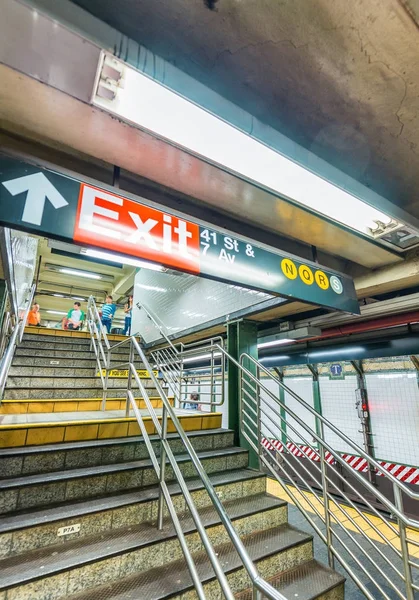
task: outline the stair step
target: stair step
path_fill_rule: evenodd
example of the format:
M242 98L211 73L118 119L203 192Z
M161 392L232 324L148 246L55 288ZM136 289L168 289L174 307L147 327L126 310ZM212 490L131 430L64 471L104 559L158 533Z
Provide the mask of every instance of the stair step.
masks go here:
M55 503L98 496L119 491L132 490L157 483L157 477L150 459L143 460L60 471L0 480L0 514L6 514L17 510L45 506ZM247 467L248 452L240 448L231 447L197 453L207 473L213 473ZM176 459L184 477L196 477L195 469L187 454L180 454ZM166 470L166 481L173 480L172 468L168 466Z
M89 358L91 359L95 356L93 350L89 350L89 346L86 345L81 349L71 344L62 344L63 348L59 348L53 344L46 345L41 341L38 346L34 345L34 341L30 346L26 346L23 342L15 350L14 358L23 356L26 357L30 356L43 358L43 357L52 359L57 358L76 358L74 359ZM129 355L129 350L127 350L123 348L116 348L112 353L112 360L117 360L127 358Z
M84 387L80 386L74 387L59 387L43 388L39 387L27 388L6 388L4 394L4 398L10 400L25 400L30 399L37 400L70 399L74 398L78 399L94 399L101 395L103 388L97 383L94 387ZM121 380L120 385L109 385L109 395L117 394L121 397L125 396L127 385L126 380ZM145 385L148 393L153 396L157 396L157 391L155 387L149 385Z
M69 442L39 446L29 446L0 449L0 478L13 477L54 471L122 462L147 458L149 454L143 438L139 436L120 438ZM221 429L208 429L188 432L188 437L196 451L225 448L233 445L234 434L231 430ZM169 433L167 437L173 452L178 455L185 451L182 441L177 433ZM158 456L160 452L160 438L156 435L151 435L149 440Z
M108 411L99 415L96 410L91 412L69 413L50 413L14 415L0 415L0 448L6 448L24 446L32 446L75 441L130 437L140 435L140 428L135 417L124 417L124 411ZM185 431L220 428L222 417L221 413L205 413L176 409L176 413L182 426ZM143 417L147 431L151 435L155 433L155 428L150 416L144 415ZM169 419L168 432L173 432L175 428ZM157 415L161 413L160 409L156 409Z
M157 485L133 491L118 493L99 498L95 498L84 501L71 501L50 507L20 511L4 516L0 521L0 558L4 558L31 550L65 544L74 539L138 524L156 517L159 489ZM251 495L264 494L266 490L266 479L264 475L247 469L238 469L209 475L210 480L220 498L224 501L240 499ZM200 478L192 478L186 482L197 508L209 506L211 502ZM177 511L183 512L186 506L178 484L172 481L168 486ZM61 537L56 536L59 528L80 524L80 531ZM280 501L285 508L286 501Z
M59 375L43 376L37 375L25 377L26 376L9 376L7 382L6 390L11 390L15 388L20 389L38 389L63 388L67 389L92 388L98 388L103 389L102 381L99 375L80 375L76 377L69 377L61 372ZM108 389L117 388L122 388L126 389L127 383L126 378L110 378L108 381ZM145 388L153 388L154 384L150 378L145 378L143 381Z
M14 360L9 372L9 377L22 377L26 378L31 377L97 377L98 369L96 361L84 359L81 361L74 361L78 364L66 366L63 364L56 366L50 364L42 367L34 366L32 358L32 363L25 365L17 365ZM116 376L126 379L128 378L128 368L127 365L118 369L111 369L108 376L112 378ZM136 365L141 379L150 379L150 375L141 362ZM153 372L157 376L157 370Z
M94 585L103 584L86 592L75 594L68 593L66 600L142 600L164 600L169 598L175 600L191 600L196 598L191 578L183 557L170 563L165 561L166 556L163 556L155 567L149 570L138 569L139 573L125 577L121 564L119 579L114 583L103 583L105 573L95 574ZM273 571L288 569L312 559L312 537L288 525L284 524L267 530L257 531L243 537L243 541L251 558L255 562L261 576L266 578ZM238 592L249 585L249 579L243 568L237 553L232 544L228 542L215 547L216 551L233 591ZM204 586L206 597L212 600L221 600L225 596L221 593L205 551L198 551L194 556L200 579ZM52 600L61 597L56 595ZM69 578L67 590L69 590Z
M102 404L102 398L85 398L79 399L75 398L47 399L22 399L18 400L8 399L4 399L0 406L0 414L9 414L7 415L42 413L100 411ZM124 410L126 406L126 398L107 398L106 405L106 410ZM148 396L154 408L162 408L163 403L160 397L156 396ZM146 409L146 404L143 398L136 399L137 405L140 409ZM174 398L169 396L169 401L173 407L174 402Z
M78 339L86 339L90 340L90 334L87 330L83 331L74 331L57 329L25 327L23 339L40 339L45 340L46 338L51 339L57 339L65 340L77 338ZM107 334L108 340L115 343L127 339L126 336L115 334Z
M64 570L69 571L67 593L71 594L81 588L81 579L83 587L89 588L91 577L101 563L109 563L109 559L119 558L120 573L115 573L114 567L108 577L118 581L120 574L126 576L136 572L148 563L150 553L170 555L174 558L180 558L180 548L174 528L169 519L165 519L163 529L157 530L155 520L103 533L78 540L70 541L60 548L60 553L55 546L29 552L0 561L0 569L1 575L0 590L23 585L38 579L38 600L46 598L39 585L40 572L46 588L48 588L48 577ZM232 520L239 536L268 527L276 527L284 525L286 520L286 510L283 503L275 498L262 494L225 502L225 509ZM219 544L228 540L227 534L221 524L221 520L213 506L200 509L200 516L210 538ZM187 511L180 515L182 528L187 537L189 544L199 549L202 547L193 520ZM96 561L91 565L93 556Z
M267 579L270 584L287 598L298 598L298 600L316 600L321 598L323 600L344 600L344 588L345 578L336 572L314 560L310 560L294 568ZM236 600L254 600L252 588L240 593L235 596Z

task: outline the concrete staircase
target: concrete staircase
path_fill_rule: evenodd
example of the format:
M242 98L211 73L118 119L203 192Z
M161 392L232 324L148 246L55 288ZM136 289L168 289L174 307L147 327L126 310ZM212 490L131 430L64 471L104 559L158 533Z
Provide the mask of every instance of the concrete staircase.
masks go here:
M143 439L131 431L132 421L122 417L114 423L111 409L106 419L98 410L79 412L78 403L92 399L100 388L91 372L95 368L86 343L63 341L61 335L53 342L35 338L33 334L24 341L15 358L7 390L6 411L16 402L23 407L19 415L8 412L0 415L0 434L8 443L0 451L0 600L191 600L197 598L172 524L166 516L162 532L156 529L158 492L157 479ZM266 476L248 468L248 452L235 446L233 432L221 429L221 415L179 411L189 438L238 532L262 575L291 600L342 600L344 592L344 578L314 560L312 537L287 524L287 503L266 493ZM252 599L248 579L177 433L169 433L170 444L235 594L242 600ZM173 500L199 571L208 599L217 600L223 598L172 470L169 466L166 474ZM65 393L69 390L89 390L90 396L66 396L65 400L74 404L72 411L60 412L61 395L55 397L56 389ZM53 403L54 412L35 412L43 402ZM57 366L47 365L52 356L66 363ZM64 380L87 384L67 388ZM157 454L160 447L157 436L151 436ZM50 385L43 389L38 379L49 380ZM61 369L80 369L77 376ZM77 351L77 364L69 365ZM105 425L113 425L112 431L100 428ZM26 436L10 432L23 430ZM36 428L43 433L31 436Z

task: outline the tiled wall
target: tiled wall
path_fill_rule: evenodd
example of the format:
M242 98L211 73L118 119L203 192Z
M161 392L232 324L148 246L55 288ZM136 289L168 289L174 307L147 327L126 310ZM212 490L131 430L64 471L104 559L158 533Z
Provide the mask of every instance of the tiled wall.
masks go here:
M356 398L355 391L357 388L357 380L356 376L351 375L342 380L333 380L323 376L319 378L322 414L355 443L363 447L363 436L360 432L361 426L355 405ZM341 452L354 453L353 448L346 444L335 434L327 427L325 427L325 439L334 449Z
M166 334L177 334L184 330L201 325L220 317L225 317L234 312L260 303L272 297L265 293L213 281L182 273L167 272L157 272L141 268L135 278L133 320L132 331L139 332L146 342L151 342L162 337L160 333L151 323L144 312L136 307L137 302L143 303L163 327Z
M406 371L398 373L378 373L366 375L366 379L372 423L372 430L376 456L381 459L414 466L419 466L419 390L415 372Z
M284 380L285 385L303 399L308 404L312 407L314 406L313 387L311 375L306 377L286 377ZM313 441L306 429L302 426L293 418L287 415L287 436L293 443L309 444ZM313 430L315 430L315 418L311 412L303 406L288 393L285 393L285 405L291 410L306 424Z
M408 356L365 360L362 364L364 370L368 396L375 454L378 459L405 465L419 466L419 389L417 377L413 364ZM330 363L317 365L320 375L319 380L322 414L357 445L364 449L361 424L356 407L356 390L358 386L354 368L349 362L341 362L344 379L331 379L330 374ZM306 366L286 367L285 374L285 383L294 389L306 401L312 402L312 394L308 381L304 385L302 376L306 371ZM356 454L355 450L325 426L325 439L337 451ZM293 409L297 403L287 396L286 401ZM309 426L315 426L312 419Z

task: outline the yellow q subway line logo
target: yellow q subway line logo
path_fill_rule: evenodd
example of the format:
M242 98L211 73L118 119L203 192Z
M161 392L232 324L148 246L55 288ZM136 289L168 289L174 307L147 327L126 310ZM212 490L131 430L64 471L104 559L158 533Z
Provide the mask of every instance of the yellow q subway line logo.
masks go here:
M341 280L335 275L330 276L330 277L320 270L314 270L310 267L302 263L299 267L289 258L284 258L281 262L281 268L283 273L288 279L293 280L299 278L305 285L312 285L314 282L321 290L328 290L329 286L335 293L340 294L343 292L343 286Z

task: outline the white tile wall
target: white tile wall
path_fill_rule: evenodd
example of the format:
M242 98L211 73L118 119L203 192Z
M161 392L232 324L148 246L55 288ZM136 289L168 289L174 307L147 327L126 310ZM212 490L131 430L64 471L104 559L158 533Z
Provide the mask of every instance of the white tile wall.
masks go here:
M261 390L261 397L263 410L262 419L262 436L273 439L282 440L281 429L281 420L276 413L280 413L280 408L270 396L263 390ZM279 386L273 381L269 379L262 379L262 384L279 399Z
M400 373L390 373L370 374L366 375L366 379L371 417L372 428L376 457L385 460L408 465L419 466L419 391L415 372L402 372Z
M203 324L220 317L226 317L233 312L255 305L273 297L269 294L209 280L184 273L164 272L157 272L145 269L140 269L135 276L133 318L132 331L140 333L146 342L151 342L161 337L160 333L151 323L143 311L139 310L136 305L137 302L143 303L163 327L166 334L175 334L187 329Z
M197 381L195 384L188 385L187 390L187 394L183 394L183 399L186 400L192 392L196 392L200 394L200 400L203 402L210 402L210 384L204 381L202 382ZM224 381L224 403L220 406L215 407L215 412L220 412L222 415L222 428L228 429L228 382ZM216 384L217 402L221 401L220 391L221 381L218 379ZM202 407L202 412L211 412L211 407L208 405Z
M327 377L319 377L322 414L353 441L363 449L363 436L360 432L361 426L355 404L356 400L355 390L357 389L357 380L356 376L347 376L342 380L331 380ZM325 438L335 451L356 454L352 447L342 441L340 437L333 433L329 428L325 427Z
M308 404L312 407L314 406L312 377L287 377L283 379L285 384L288 387ZM313 441L312 435L293 418L287 415L287 436L291 442L304 444L306 443L311 444ZM297 416L301 418L308 427L315 431L315 418L313 414L296 400L289 394L285 392L285 405L291 409ZM295 428L296 432L288 426L290 425Z

